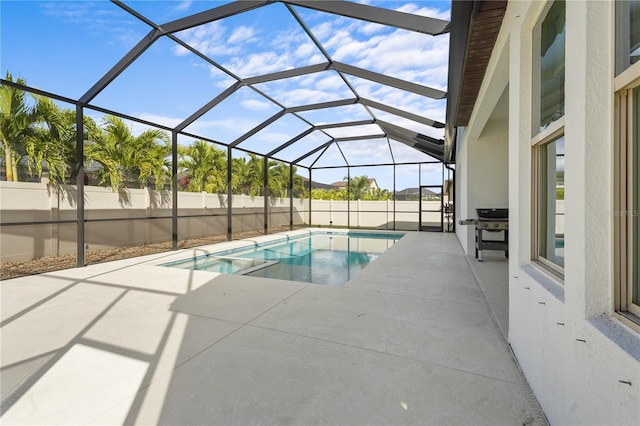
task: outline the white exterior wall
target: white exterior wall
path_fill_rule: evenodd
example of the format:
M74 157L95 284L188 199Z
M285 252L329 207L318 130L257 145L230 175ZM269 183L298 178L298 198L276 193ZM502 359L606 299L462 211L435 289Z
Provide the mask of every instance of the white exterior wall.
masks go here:
M531 262L531 228L532 190L531 179L532 31L546 3L538 1L509 2L499 36L466 135L481 134L486 121L481 118L498 94L501 76L508 75L509 89L509 173L510 245L509 272L509 341L523 370L551 424L640 425L640 334L617 320L613 310L613 221L608 212L613 210L613 89L614 3L598 1L567 1L565 109L565 282L558 281ZM467 190L472 192L473 155L463 153L457 176L467 177Z
M456 152L455 185L456 184L454 206L455 206L456 234L460 242L463 249L467 255L473 254L474 244L474 231L471 226L465 226L459 225L460 221L469 218L474 218L468 204L469 185L468 168L468 163L469 159L467 145L465 142L464 132L465 128L459 128L457 133Z
M508 208L508 121L504 119L490 119L486 123L479 136L474 139L467 137L463 139L456 158L456 183L458 187L457 193L456 216L457 221L476 217L476 208ZM473 255L475 251L475 229L473 225L461 226L457 225L456 232L467 255ZM503 233L494 235L485 233L484 239L503 239Z

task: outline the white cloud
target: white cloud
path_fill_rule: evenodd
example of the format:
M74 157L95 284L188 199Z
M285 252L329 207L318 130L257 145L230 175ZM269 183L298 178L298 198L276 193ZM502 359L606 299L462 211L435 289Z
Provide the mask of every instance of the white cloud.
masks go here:
M261 101L253 99L241 101L241 105L245 108L249 110L260 111L265 111L273 108L274 104L266 100L265 101Z
M327 62L326 58L321 54L316 54L314 55L309 57L306 64L309 65L317 64Z
M324 23L321 31L327 31L327 37L322 37L324 38L323 45L325 49L330 50L343 45L345 43L351 43L355 40L352 38L348 29L338 28L332 28L330 23Z
M327 142L331 139L321 132L317 130L284 149L277 155L288 160L293 160Z
M350 164L360 164L380 162L383 163L390 163L392 159L390 151L386 139L372 139L370 140L357 140L353 141L339 142L339 146ZM355 174L359 175L363 174L361 170L356 171L352 171L352 177ZM371 175L371 177L376 177L375 175Z
M229 43L242 43L249 42L255 40L254 36L256 31L251 27L245 26L241 26L236 28L229 37L227 41Z
M327 77L318 80L315 85L315 88L323 90L332 91L341 91L346 89L344 81L336 74L332 74Z
M367 42L363 42L352 39L348 35L346 39L339 41L340 33L333 38L338 40L330 42L332 44L336 44L339 46L332 55L333 59L344 62L350 59L356 59L362 57L367 48L371 46L373 40L377 40L378 38L373 38Z
M326 132L335 138L350 137L359 136L378 135L384 133L379 126L375 124L370 124L368 125L352 126L348 127L327 129Z
M257 86L271 97L286 106L295 106L355 97L335 71L324 71L305 75L261 84Z
M201 52L206 55L214 56L219 55L223 55L233 53L236 49L227 45L225 38L226 28L220 22L216 21L210 23L182 31L177 33L177 37ZM177 55L184 55L189 52L181 46L177 45L173 48L173 53Z
M354 105L349 105L302 112L300 115L316 125L352 121L370 119L371 117L361 104L352 104Z
M306 58L315 55L317 55L317 50L316 46L312 43L310 42L306 42L308 43L304 43L300 44L294 52L294 56L301 58Z
M259 140L260 148L267 148L263 145L269 145L269 147L275 147L272 145L278 146L291 139L296 134L292 135L284 132L272 131L268 131L266 130L259 133L253 137ZM250 142L252 138L251 138L246 141Z
M427 7L419 7L418 5L411 3L402 6L395 10L402 12L434 18L444 20L450 20L450 10L441 10L433 8Z
M369 23L365 25L358 31L366 35L371 35L378 32L384 31L385 27L384 25L373 23Z
M285 106L302 105L324 102L327 101L334 100L334 94L320 90L300 88L298 89L292 90L286 93L282 102Z
M166 116L156 114L148 113L140 113L135 116L140 119L150 122L166 126L171 128L175 127L183 121L182 118ZM148 127L144 125L133 122L132 125L132 129L142 129L140 132L148 129ZM134 132L134 134L140 134L135 132Z
M370 23L344 19L337 19L316 24L311 30L321 41L333 59L381 73L432 87L446 88L448 59L448 35L432 36ZM449 11L440 11L430 8L420 8L414 4L404 5L401 11L418 13L438 18L446 18Z
M274 52L261 53L251 54L245 57L233 57L230 62L223 65L243 78L269 73L289 68L292 68L292 61L288 55L279 55Z
M329 21L320 23L311 29L312 33L320 40L325 40L333 34L334 29L334 25ZM326 48L326 43L325 46Z
M174 9L176 11L184 11L188 10L191 6L192 5L192 1L188 0L184 0L186 1L182 1L175 6Z
M213 120L201 119L188 126L187 131L203 137L207 137L225 143L229 143L254 128L257 123L250 117L239 116L232 119L219 119Z
M259 35L260 27L241 25L231 29L223 24L224 21L216 21L211 23L182 31L176 35L190 45L213 59L232 72L244 78L248 77L326 61L317 48L297 25L283 30L277 30L269 33L265 36ZM173 50L174 55L185 55L189 51L177 45Z
M271 33L268 35L269 45L276 50L283 51L292 51L298 46L304 43L307 43L311 40L296 26L284 30Z

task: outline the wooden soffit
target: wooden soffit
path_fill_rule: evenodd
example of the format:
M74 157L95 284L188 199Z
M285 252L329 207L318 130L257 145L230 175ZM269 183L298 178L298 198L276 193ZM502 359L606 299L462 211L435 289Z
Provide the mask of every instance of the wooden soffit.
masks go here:
M469 122L485 73L493 49L501 26L507 4L507 0L484 0L474 2L474 12L471 17L460 85L460 91L457 104L457 112L454 126L467 126Z

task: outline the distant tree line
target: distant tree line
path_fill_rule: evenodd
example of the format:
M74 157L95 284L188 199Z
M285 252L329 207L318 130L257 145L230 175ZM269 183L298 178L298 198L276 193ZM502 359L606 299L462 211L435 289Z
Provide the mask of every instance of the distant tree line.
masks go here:
M370 181L367 175L350 178L347 176L344 177L346 184L344 188L321 189L312 189L312 198L324 200L388 200L392 198L392 194L388 189L374 188L370 188Z

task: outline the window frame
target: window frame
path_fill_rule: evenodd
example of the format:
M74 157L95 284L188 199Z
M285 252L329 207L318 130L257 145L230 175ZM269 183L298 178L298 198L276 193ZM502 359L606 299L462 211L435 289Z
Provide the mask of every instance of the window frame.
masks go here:
M532 112L531 147L532 171L532 195L531 258L533 262L544 270L554 275L562 283L564 279L564 267L541 255L541 234L543 226L543 215L541 209L545 204L542 198L544 188L541 187L541 181L542 173L547 171L541 169L543 162L542 156L544 146L565 136L565 121L566 111L563 110L563 115L559 118L548 123L545 128L540 128L540 116L542 73L542 61L541 52L542 26L556 0L548 2L543 9L533 28L532 65L532 100L531 104ZM566 65L566 43L563 59ZM566 9L565 11L565 33L566 31ZM565 139L565 153L566 151L566 137Z
M634 181L634 156L638 154L633 145L634 141L633 114L634 114L633 93L634 88L640 91L640 61L616 77L614 81L615 93L615 109L616 119L615 124L614 165L616 189L614 193L614 207L613 216L615 240L614 250L615 266L614 270L615 294L615 310L624 318L633 323L636 327L640 327L640 305L633 303L633 287L640 284L634 282L634 271L633 258L639 254L634 252L634 216L638 212L634 210L634 192L638 190L637 185ZM640 131L640 123L636 123L639 128L635 132ZM640 264L635 267L640 270ZM640 104L635 107L640 109Z
M614 127L613 160L614 182L612 219L614 236L614 269L613 273L614 289L614 307L616 316L635 330L640 331L640 301L633 302L634 287L640 294L640 283L636 281L640 275L640 240L640 222L637 217L640 203L640 184L637 180L638 171L634 169L634 160L636 168L640 162L640 142L633 139L640 139L640 120L637 119L640 108L640 101L634 106L634 90L636 90L636 101L640 100L640 61L632 62L627 56L629 52L630 23L627 18L629 14L628 4L622 2L616 4L615 47L614 94ZM634 130L634 114L636 119Z
M533 188L532 235L532 259L546 270L552 273L558 278L564 279L564 267L541 255L541 234L543 226L543 220L541 208L544 204L542 198L544 189L541 185L541 180L542 174L547 172L547 169L542 170L542 166L543 162L542 158L544 146L554 142L565 136L564 116L554 123L554 128L549 132L545 132L544 137L537 137L532 140L532 157L533 161L532 168L533 174L532 178Z

